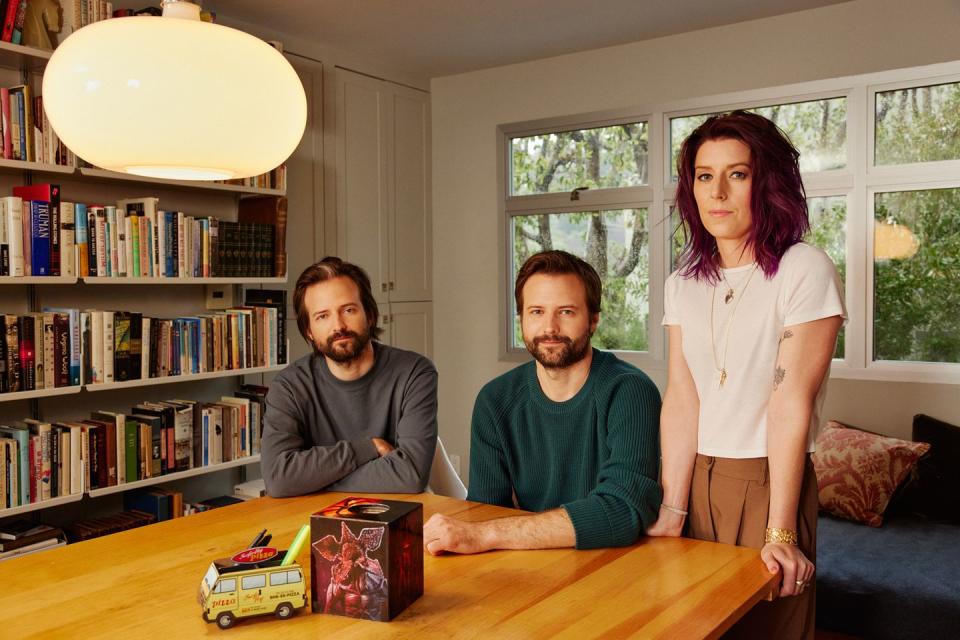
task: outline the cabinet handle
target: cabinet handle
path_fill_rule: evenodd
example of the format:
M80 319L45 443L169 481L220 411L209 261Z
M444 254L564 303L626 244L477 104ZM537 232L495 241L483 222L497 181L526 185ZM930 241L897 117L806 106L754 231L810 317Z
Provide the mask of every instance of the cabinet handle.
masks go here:
M389 290L394 290L395 286L393 281L390 281L389 284Z
M382 282L381 285L381 291L383 292L387 292L388 290L388 283L384 282Z

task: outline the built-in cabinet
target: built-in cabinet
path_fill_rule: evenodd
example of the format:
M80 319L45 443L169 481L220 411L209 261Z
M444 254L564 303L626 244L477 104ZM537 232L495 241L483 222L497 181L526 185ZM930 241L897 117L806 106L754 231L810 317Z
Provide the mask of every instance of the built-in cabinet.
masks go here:
M432 353L432 226L430 194L430 128L429 95L422 91L337 68L335 74L337 252L340 257L360 265L368 272L383 319L384 342L428 355Z

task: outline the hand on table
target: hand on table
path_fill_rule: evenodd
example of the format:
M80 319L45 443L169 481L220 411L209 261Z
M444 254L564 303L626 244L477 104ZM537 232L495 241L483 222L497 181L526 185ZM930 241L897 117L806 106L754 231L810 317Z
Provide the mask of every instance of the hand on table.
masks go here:
M815 570L814 566L797 546L783 543L767 543L761 550L761 558L771 573L781 573L778 597L800 595L812 582Z
M490 548L483 541L483 523L473 523L463 521L440 514L434 514L424 525L423 531L424 547L432 555L438 555L446 551L461 554L470 554L485 551Z
M654 537L677 537L681 536L685 519L686 516L667 510L662 504L657 519L647 530L646 535Z

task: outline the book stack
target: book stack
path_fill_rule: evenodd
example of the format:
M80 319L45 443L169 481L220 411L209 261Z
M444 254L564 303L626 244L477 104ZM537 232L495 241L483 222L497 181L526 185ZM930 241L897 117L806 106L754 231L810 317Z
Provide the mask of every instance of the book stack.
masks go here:
M80 385L81 345L79 327L79 310L45 308L43 312L33 312L19 315L11 314L0 314L0 393L28 391Z
M86 540L150 524L155 521L152 515L138 511L127 511L107 516L86 519L67 525L63 528L70 543Z
M19 519L0 525L0 561L55 547L66 545L64 533L61 529L45 524Z
M79 313L81 349L83 361L84 384L97 384L278 365L286 354L286 335L281 349L280 313L276 307L265 304L251 304L214 313L168 319L147 317L138 312L86 310Z
M124 493L124 508L128 511L137 511L151 515L157 523L158 522L186 516L182 492L166 487L158 486Z

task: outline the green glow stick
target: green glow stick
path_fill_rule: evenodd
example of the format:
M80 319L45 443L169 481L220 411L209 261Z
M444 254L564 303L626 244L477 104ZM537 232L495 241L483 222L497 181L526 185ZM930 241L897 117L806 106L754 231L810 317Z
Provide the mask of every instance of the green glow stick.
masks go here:
M303 525L295 537L284 557L281 563L281 566L285 566L293 563L300 551L309 533L310 529L309 525Z

